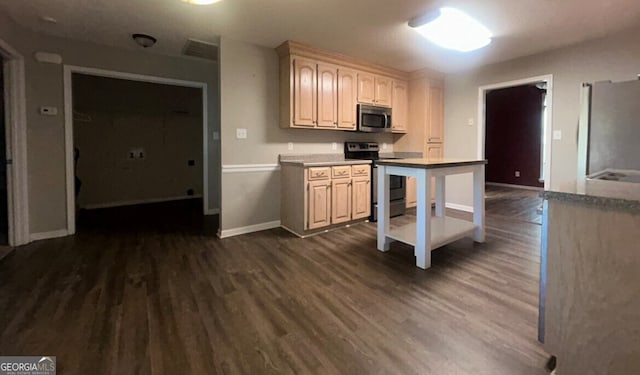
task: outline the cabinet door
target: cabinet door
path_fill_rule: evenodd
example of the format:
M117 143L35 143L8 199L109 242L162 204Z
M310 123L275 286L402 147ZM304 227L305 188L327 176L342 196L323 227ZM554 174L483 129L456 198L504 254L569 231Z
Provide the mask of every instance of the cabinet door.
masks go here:
M430 86L428 90L428 106L429 110L427 142L436 142L440 143L443 142L443 115L444 109L443 88L436 86Z
M393 81L392 103L392 132L403 133L407 131L408 103L408 87L407 82L401 81Z
M337 109L338 105L337 84L338 79L337 74L337 69L335 66L319 64L317 66L317 75L318 79L317 84L317 126L335 128L337 125Z
M331 214L331 223L334 224L350 221L351 219L351 179L337 179L332 181L332 189L331 193L332 197Z
M316 123L316 89L317 85L316 78L316 63L311 60L300 58L293 59L294 81L293 119L294 125L301 126L306 126L313 127Z
M427 159L430 161L438 160L443 158L443 149L442 144L427 144Z
M389 78L379 76L375 78L375 99L374 101L376 105L381 106L391 107L392 95L392 80Z
M352 199L353 202L352 207L352 219L368 218L371 213L371 195L370 178L368 177L353 178L352 187L353 194Z
M330 224L331 200L330 181L317 181L308 183L308 199L307 203L308 223L308 229L313 229L323 227Z
M338 74L338 128L355 130L357 121L357 86L357 73L351 70L339 69Z
M407 208L411 207L415 207L417 203L417 189L416 184L417 182L415 177L407 177L406 180L406 206Z
M358 94L357 98L358 102L363 103L370 104L374 104L375 98L375 79L374 75L365 73L358 73Z

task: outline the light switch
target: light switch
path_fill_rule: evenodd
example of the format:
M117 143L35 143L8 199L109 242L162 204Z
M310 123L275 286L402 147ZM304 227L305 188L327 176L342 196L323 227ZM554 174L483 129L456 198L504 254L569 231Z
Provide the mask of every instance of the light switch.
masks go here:
M473 126L474 124L474 118L469 118L467 122L468 127L469 126Z
M562 138L562 134L561 130L554 130L553 133L553 139L556 140L561 140Z
M243 128L237 128L236 131L236 138L239 139L246 139L247 137L247 129Z

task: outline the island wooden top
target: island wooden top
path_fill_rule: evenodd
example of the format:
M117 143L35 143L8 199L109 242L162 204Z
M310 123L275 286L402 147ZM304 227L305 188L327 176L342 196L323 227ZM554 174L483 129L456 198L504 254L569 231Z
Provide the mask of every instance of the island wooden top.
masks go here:
M446 159L430 160L423 158L417 159L398 159L380 160L376 161L376 165L389 166L393 166L428 169L443 168L465 166L483 164L487 164L487 160L479 159Z

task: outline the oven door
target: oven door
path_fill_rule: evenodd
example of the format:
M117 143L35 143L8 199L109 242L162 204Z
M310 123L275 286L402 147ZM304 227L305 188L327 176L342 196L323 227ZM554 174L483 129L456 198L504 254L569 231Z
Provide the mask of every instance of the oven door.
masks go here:
M390 217L398 216L404 214L406 210L406 179L404 176L390 175ZM372 167L372 189L371 193L372 201L372 214L370 218L371 221L377 221L377 206L378 202L377 179L377 167Z

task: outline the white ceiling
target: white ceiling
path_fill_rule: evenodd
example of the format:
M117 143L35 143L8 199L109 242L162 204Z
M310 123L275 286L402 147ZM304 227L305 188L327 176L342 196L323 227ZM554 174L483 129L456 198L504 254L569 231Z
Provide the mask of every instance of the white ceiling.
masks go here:
M408 0L227 0L208 6L194 6L175 0L0 0L1 7L19 24L44 33L126 48L137 48L130 37L130 33L147 33L156 37L158 42L151 52L172 55L180 55L187 37L216 42L219 35L273 48L290 39L408 71L427 67L446 72L453 72L484 64L506 60L598 37L640 24L640 0L438 0L434 1ZM407 20L442 6L457 7L477 19L491 30L495 37L493 43L481 50L469 53L447 51L432 45L407 26ZM40 21L40 16L51 16L58 20L57 25Z

